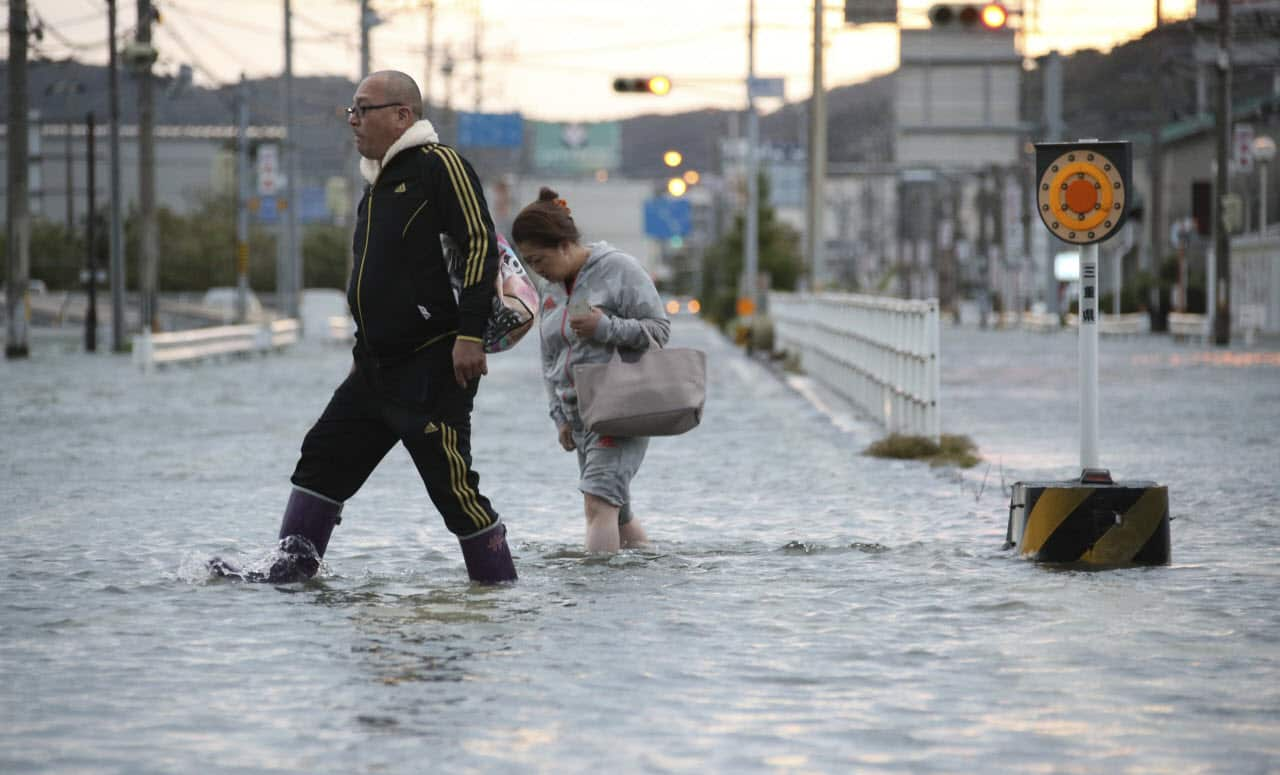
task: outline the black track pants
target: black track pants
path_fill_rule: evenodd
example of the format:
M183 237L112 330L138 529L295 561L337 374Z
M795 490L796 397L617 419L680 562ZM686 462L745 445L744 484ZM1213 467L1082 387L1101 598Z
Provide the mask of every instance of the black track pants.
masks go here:
M471 467L470 438L470 415L478 380L463 390L453 379L451 348L437 345L410 362L389 369L366 363L360 364L335 391L327 407L305 437L291 483L344 503L355 494L396 441L402 442L412 458L431 499L450 531L459 536L468 536L494 524L499 517L478 488L479 476Z

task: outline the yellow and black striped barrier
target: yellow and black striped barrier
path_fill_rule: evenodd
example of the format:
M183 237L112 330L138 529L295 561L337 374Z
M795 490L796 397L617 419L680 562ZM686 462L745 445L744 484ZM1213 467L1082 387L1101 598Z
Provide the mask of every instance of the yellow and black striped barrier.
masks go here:
M1168 564L1170 560L1168 487L1145 481L1113 482L1105 469L1085 469L1079 480L1052 482L1018 482L1014 484L1010 506L1006 548L1016 547L1019 554L1039 562L1076 564L1103 567Z

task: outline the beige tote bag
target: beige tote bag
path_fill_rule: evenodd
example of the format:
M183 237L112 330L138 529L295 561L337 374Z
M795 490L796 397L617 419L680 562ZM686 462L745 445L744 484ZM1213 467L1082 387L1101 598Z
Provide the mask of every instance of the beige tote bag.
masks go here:
M658 348L650 338L651 348L638 353L629 353L625 360L617 349L608 362L575 365L572 370L578 398L578 408L585 426L589 431L610 436L666 436L684 433L699 425L705 401L706 375L706 357L703 351L684 348Z

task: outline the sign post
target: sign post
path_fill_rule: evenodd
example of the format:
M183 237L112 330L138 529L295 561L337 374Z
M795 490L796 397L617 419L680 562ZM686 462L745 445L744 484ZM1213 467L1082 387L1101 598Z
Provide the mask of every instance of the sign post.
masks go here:
M1080 446L1081 475L1079 479L1062 482L1016 482L1010 504L1007 545L1038 561L1111 567L1135 564L1167 564L1170 560L1168 489L1153 482L1114 482L1109 471L1100 467L1098 436L1099 414L1098 377L1098 243L1118 233L1126 217L1126 199L1131 177L1130 143L1081 140L1074 143L1036 144L1037 208L1043 223L1056 238L1078 246L1080 287L1079 314Z
M1132 167L1129 143L1099 143L1095 140L1075 143L1049 143L1036 145L1038 178L1037 209L1045 225L1059 239L1080 246L1079 352L1081 465L1084 469L1098 468L1098 387L1097 358L1099 313L1098 304L1098 243L1117 233L1126 216L1126 191Z

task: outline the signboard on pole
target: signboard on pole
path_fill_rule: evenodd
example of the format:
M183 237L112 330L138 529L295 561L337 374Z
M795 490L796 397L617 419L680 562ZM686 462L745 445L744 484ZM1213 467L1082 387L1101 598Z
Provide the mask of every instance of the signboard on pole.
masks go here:
M1253 171L1253 144L1255 135L1253 126L1248 124L1236 124L1233 129L1233 135L1230 159L1231 168L1233 172L1248 174Z
M845 24L897 23L897 0L845 0L844 4Z
M519 112L498 114L467 112L459 112L458 117L458 145L463 147L508 148L520 148L523 144L523 117Z
M780 98L785 99L785 79L780 77L755 77L748 80L750 96L754 98Z
M263 144L258 147L256 167L258 186L258 194L263 197L274 197L282 187L283 183L280 173L278 146L274 144Z
M602 169L610 171L617 169L621 162L621 128L619 122L582 123L578 122L534 122L533 164L539 171L566 174L590 174Z
M1016 47L1016 30L1005 28L992 30L954 25L943 28L905 29L899 32L901 65L894 79L895 157L900 166L932 166L950 169L974 169L992 165L1011 166L1021 159L1023 127L1020 117L1020 94L1022 79L1022 58Z
M646 235L661 240L669 240L675 237L685 237L692 229L691 204L687 199L671 197L655 197L646 201L644 207L644 228Z

